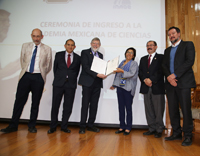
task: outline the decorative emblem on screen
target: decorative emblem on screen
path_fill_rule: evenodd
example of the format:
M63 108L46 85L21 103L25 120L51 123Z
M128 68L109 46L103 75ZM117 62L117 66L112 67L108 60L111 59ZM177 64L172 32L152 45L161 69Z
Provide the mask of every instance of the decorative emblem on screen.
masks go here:
M131 9L131 1L129 0L115 0L114 3L113 8L116 9Z
M42 0L45 1L47 3L68 3L69 1L73 1L71 0Z

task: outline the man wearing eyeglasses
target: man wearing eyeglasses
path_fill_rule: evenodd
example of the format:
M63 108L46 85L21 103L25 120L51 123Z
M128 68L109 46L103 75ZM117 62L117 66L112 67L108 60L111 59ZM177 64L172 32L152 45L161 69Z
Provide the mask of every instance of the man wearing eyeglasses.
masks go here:
M139 66L139 77L141 81L140 93L144 94L144 99L145 111L147 122L149 129L148 131L143 133L143 135L154 135L155 138L159 138L162 136L162 132L164 128L163 117L165 105L165 100L164 96L165 92L164 87L164 76L162 70L162 68L163 54L160 54L156 53L157 45L158 44L154 41L149 40L151 41L148 41L146 46L147 48L148 55L145 56L141 58Z
M11 121L8 127L1 129L1 132L8 133L18 131L18 125L21 114L29 96L30 91L32 94L32 101L30 115L30 120L28 124L28 131L31 133L36 133L37 131L36 127L35 127L38 114L40 101L42 96L47 74L49 73L52 67L52 49L48 46L40 42L43 38L43 35L41 30L37 28L32 30L31 37L33 42L24 43L22 46L21 53L20 61L21 65L21 71L19 76L19 80L16 94L16 98L14 104L13 112Z
M87 130L95 132L99 132L101 130L100 129L94 126L94 124L96 117L98 105L101 89L103 86L102 80L107 77L107 76L103 74L97 73L91 70L91 66L93 61L94 56L98 57L103 60L103 54L100 53L99 50L101 43L99 38L96 37L92 39L91 44L91 48L82 51L81 54L81 59L82 69L79 80L78 84L82 85L82 100L81 115L80 128L79 133L81 134L85 134L86 122L88 127ZM87 121L87 117L89 113L88 122ZM88 114L88 110L89 108L89 112Z

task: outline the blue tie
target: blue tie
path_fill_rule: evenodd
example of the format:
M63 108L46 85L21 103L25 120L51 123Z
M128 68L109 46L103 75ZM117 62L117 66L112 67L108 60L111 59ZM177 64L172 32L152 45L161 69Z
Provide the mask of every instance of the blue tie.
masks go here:
M29 69L30 73L33 73L34 69L35 59L37 51L37 46L35 46L35 49L34 49L32 57L30 67L30 71Z

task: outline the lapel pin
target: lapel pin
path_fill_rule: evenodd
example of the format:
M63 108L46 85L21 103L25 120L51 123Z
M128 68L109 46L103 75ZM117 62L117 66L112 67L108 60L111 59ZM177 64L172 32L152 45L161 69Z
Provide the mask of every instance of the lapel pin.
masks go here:
M155 57L154 59L156 59Z

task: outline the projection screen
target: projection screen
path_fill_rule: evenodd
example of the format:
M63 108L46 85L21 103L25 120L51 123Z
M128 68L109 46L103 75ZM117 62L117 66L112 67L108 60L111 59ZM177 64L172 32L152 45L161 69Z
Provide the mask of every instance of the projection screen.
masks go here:
M71 38L75 41L76 45L75 53L80 54L83 49L90 48L90 43L93 37L99 37L101 41L101 46L100 51L104 56L104 60L108 61L120 55L120 63L124 58L125 49L133 46L136 50L136 61L139 63L141 57L147 55L146 44L148 40L155 40L158 45L157 53L163 53L165 48L165 0L74 0L0 0L0 100L0 118L11 118L20 69L20 61L21 45L26 42L31 42L31 32L34 28L38 28L42 30L44 35L42 42L50 46L53 51L53 61L56 52L65 50L64 45L67 39ZM119 120L117 96L115 91L109 89L112 84L114 78L114 74L110 74L103 82L104 87L101 91L96 121L96 123L109 124L119 124ZM47 81L45 85L45 89L41 100L38 118L40 120L50 121L50 116L52 101L52 92L53 70L47 75ZM133 125L147 125L144 108L143 95L139 93L140 81L138 78L136 93L133 102ZM76 92L72 113L69 122L80 122L80 116L82 92L82 87L78 86ZM29 119L31 102L31 92L27 103L24 108L21 119ZM61 103L59 115L60 122L62 115L62 105Z

